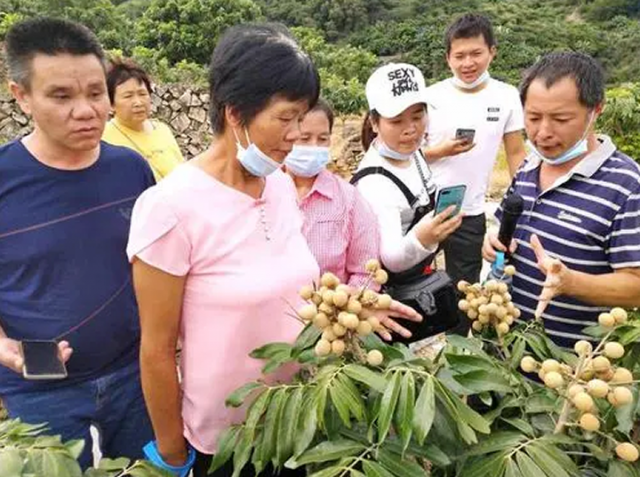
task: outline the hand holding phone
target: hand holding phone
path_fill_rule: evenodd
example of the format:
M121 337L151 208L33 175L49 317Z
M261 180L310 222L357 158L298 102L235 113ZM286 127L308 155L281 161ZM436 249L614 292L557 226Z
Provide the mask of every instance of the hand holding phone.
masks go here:
M456 140L463 140L464 142L468 144L472 144L474 140L475 136L475 129L468 129L461 128L457 129L455 134Z
M458 215L461 211L462 206L466 190L466 185L458 185L454 186L448 187L439 190L437 196L435 208L435 215L439 214L451 206L455 206L456 207L454 211L450 216L451 217Z
M70 357L72 350L67 342L60 342L45 340L23 340L20 343L24 363L23 370L23 375L25 379L36 380L63 379L67 377L67 372L65 363Z

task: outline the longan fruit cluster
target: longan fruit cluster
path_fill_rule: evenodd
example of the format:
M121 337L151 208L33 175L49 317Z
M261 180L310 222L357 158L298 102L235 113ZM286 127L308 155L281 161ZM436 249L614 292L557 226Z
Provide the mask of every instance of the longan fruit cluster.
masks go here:
M472 322L472 329L477 332L481 332L490 327L494 328L499 337L508 333L515 320L522 315L512 302L512 298L506 283L496 280L489 280L483 284L478 283L472 284L464 281L458 282L458 290L466 295L458 304L459 309L464 312ZM515 273L515 267L510 265L505 268L505 275L512 277Z
M574 415L578 426L587 432L597 432L601 427L596 400L607 400L612 407L618 408L633 402L633 394L629 386L635 381L632 374L628 369L611 363L625 356L625 348L618 342L603 342L595 350L590 342L582 340L575 343L574 350L580 359L576 367L550 359L540 363L530 356L523 357L520 366L523 371L529 373L538 372L539 377L547 387L554 390L565 397L575 411ZM617 457L630 462L635 462L639 456L638 449L631 443L620 443L616 448ZM608 321L610 316L615 322L612 326L627 322L627 313L622 308L615 308L609 313L603 314Z
M341 283L337 276L332 273L324 273L320 280L320 287L316 289L311 286L305 286L300 291L300 296L309 303L298 310L298 316L306 323L311 323L323 332L315 347L315 354L321 357L331 355L342 356L351 340L367 336L376 331L384 331L384 327L374 313L375 310L387 309L391 306L392 298L387 294L379 294L372 290L366 288L356 289ZM367 262L366 270L369 274L370 280L381 285L387 282L388 278L387 272L381 268L378 260L372 259ZM383 357L379 351L374 350L367 353L367 360L369 364L376 366L382 363Z

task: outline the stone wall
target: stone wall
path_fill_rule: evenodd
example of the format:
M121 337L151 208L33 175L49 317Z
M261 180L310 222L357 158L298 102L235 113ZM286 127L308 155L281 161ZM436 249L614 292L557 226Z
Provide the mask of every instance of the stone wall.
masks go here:
M211 139L210 124L208 114L209 95L207 91L180 85L157 85L152 96L152 118L161 120L170 126L185 157L190 158L207 148ZM339 118L336 122L332 139L332 164L328 167L344 177L349 177L357 166L362 154L360 143L360 118ZM26 134L32 129L29 118L23 114L17 104L7 92L0 92L0 144Z
M152 99L152 118L160 120L168 124L171 128L185 156L189 158L197 154L208 146L211 136L207 108L209 100L208 92L178 85L170 86L161 86L156 86ZM8 93L4 92L0 94L0 139L2 143L28 133L32 128L28 117L24 115L15 101Z

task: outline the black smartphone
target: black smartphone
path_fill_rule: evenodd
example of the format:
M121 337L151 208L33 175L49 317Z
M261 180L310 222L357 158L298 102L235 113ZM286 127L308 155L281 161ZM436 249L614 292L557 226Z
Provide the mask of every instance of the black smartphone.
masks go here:
M466 129L460 128L456 130L455 136L457 140L463 139L465 142L469 143L473 143L473 142L475 135L475 129Z
M456 206L454 213L449 217L453 217L461 212L462 205L466 190L466 185L458 185L454 186L448 187L439 190L437 196L435 210L436 215L442 212L452 205Z
M38 380L63 379L67 377L67 371L65 365L60 359L58 345L57 341L41 340L23 340L21 343L22 352L24 360L23 375L25 379Z

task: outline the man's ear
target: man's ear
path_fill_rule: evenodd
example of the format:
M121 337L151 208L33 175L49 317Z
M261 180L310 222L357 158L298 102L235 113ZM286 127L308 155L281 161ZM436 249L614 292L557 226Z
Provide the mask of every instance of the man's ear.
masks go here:
M12 95L18 104L23 113L29 116L31 115L30 95L26 88L22 85L14 81L9 81L9 89Z

